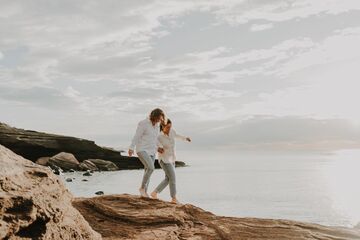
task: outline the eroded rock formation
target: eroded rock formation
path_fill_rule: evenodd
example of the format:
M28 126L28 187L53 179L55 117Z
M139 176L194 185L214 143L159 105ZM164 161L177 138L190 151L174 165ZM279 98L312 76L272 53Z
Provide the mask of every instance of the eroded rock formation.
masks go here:
M217 216L194 206L188 204L184 205L179 204L177 205L162 201L142 198L135 196L123 194L124 195L111 195L96 197L88 199L82 198L78 198L72 204L78 209L93 228L95 230L102 234L103 239L135 239L148 240L152 239L163 240L182 240L186 239L193 240L209 239L220 240L258 240L262 239L275 240L306 240L310 239L323 240L341 240L360 239L360 229L355 229L328 227L314 224L283 220L279 220L248 218L237 218Z
M101 239L101 236L90 227L88 223L77 210L73 207L71 203L73 196L50 170L49 168L38 165L17 155L0 144L0 239L52 239Z

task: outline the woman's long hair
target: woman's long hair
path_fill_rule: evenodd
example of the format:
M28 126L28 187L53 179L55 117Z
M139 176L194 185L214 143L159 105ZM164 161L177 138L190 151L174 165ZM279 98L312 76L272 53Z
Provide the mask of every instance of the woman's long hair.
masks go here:
M168 118L165 120L165 124L160 124L160 131L163 132L163 128L167 125L172 123L170 119Z

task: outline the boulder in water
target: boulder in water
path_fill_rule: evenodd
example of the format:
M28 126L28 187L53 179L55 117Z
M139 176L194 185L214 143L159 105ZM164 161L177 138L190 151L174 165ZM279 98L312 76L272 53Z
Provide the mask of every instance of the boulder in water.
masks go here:
M102 171L115 171L120 169L112 162L100 159L89 159L86 161L89 161L94 164L95 164L98 169Z
M99 170L97 166L92 162L88 160L85 160L79 164L79 169L85 171L89 170L92 171L97 171Z
M84 176L92 176L91 172L90 171L86 171L83 175Z
M47 166L48 164L48 160L49 162L50 157L41 157L37 159L35 163L36 163L43 166Z
M62 152L50 158L48 162L49 166L54 167L52 166L56 166L59 167L65 171L68 171L72 169L78 170L79 163L78 161L73 154L64 152Z

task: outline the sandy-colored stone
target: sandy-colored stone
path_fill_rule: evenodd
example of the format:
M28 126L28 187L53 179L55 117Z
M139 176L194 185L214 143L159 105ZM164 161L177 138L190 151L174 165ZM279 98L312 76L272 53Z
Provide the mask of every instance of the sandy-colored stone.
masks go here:
M48 164L48 160L49 162L50 157L41 157L37 159L35 163L36 163L43 166L47 166Z
M155 239L159 240L166 239L182 240L186 239L193 240L207 239L222 240L256 240L260 239L277 240L303 240L307 239L326 240L341 240L360 239L360 231L356 229L329 227L313 224L293 221L249 218L237 218L217 216L211 213L191 205L173 204L159 200L147 199L136 196L124 194L125 195L111 195L96 197L90 199L80 198L76 199L73 204L83 215L94 229L103 235L103 239L137 239L146 240Z
M97 166L95 164L88 160L85 160L79 164L79 169L85 171L89 170L92 171L97 171L99 170Z
M71 204L73 197L72 195L52 172L49 168L38 165L14 153L0 144L0 239L59 239L101 239L100 235L92 229L82 216Z
M62 153L56 154L56 155L51 157L48 162L49 165L52 166L60 167L62 169L66 171L71 169L76 170L79 168L79 162L75 157L73 154L64 152L60 152Z
M115 171L120 169L113 163L112 162L100 159L89 159L86 161L88 161L96 165L97 168L102 171Z

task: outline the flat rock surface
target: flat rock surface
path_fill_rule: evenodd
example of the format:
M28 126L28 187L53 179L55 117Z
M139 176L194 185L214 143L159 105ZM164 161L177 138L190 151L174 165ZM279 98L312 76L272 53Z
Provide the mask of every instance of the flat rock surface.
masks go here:
M102 235L104 239L140 239L144 240L151 239L189 239L193 240L206 239L224 239L228 240L241 239L274 239L279 240L284 239L301 240L310 239L323 240L360 239L360 233L359 229L328 227L315 224L297 222L295 221L265 219L224 217L218 216L191 205L173 204L158 200L141 198L137 196L123 194L121 195L108 195L91 198L78 198L72 203L83 215L92 227Z

